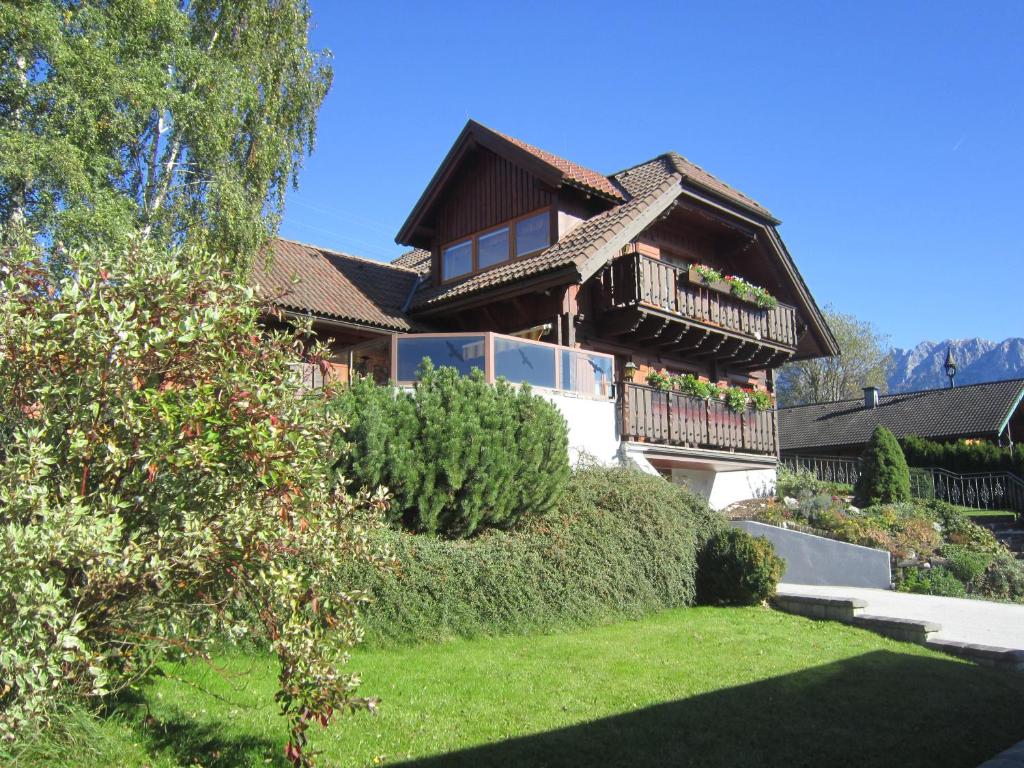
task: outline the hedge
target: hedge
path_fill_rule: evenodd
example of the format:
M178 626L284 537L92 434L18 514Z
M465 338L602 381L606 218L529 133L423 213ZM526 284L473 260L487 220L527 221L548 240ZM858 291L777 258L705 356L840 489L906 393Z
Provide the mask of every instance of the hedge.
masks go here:
M1016 448L1012 453L1010 447L1001 447L990 442L967 443L962 441L950 443L938 442L915 436L909 436L900 441L908 464L913 467L935 467L958 473L1011 471L1024 477L1024 452Z
M590 467L574 471L566 494L556 510L512 532L491 531L471 540L448 540L429 535L391 530L380 534L396 555L398 568L385 573L354 566L341 583L358 585L369 590L375 600L363 614L369 643L390 644L441 640L448 637L521 633L600 623L694 603L697 551L725 524L701 499L659 477L624 468Z

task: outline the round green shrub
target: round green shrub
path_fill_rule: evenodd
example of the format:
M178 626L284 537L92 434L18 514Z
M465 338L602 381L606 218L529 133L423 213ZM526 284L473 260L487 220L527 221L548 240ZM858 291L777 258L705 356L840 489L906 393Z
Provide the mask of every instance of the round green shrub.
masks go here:
M466 377L450 366L434 369L426 360L420 370L420 379L414 392L378 385L367 377L342 390L331 404L348 426L336 438L342 458L336 468L338 479L356 487L385 487L392 493L391 521L412 531L463 538L488 528L509 529L522 517L546 513L557 505L564 491L569 473L567 426L558 408L525 385L516 388L501 380L491 386L478 369Z
M861 457L861 471L855 489L855 501L858 506L863 507L877 504L909 501L911 497L909 470L901 448L891 431L882 426L877 426Z
M748 605L760 603L772 595L785 570L785 561L776 555L774 547L767 539L755 537L739 528L729 528L720 531L711 537L700 555L698 563L697 588L698 601L705 604L725 604Z

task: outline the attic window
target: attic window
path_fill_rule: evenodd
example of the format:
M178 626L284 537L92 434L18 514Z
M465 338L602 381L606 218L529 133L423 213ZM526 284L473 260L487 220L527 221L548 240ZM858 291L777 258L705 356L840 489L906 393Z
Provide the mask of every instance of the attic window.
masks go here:
M445 281L469 273L472 269L473 240L467 240L445 247L442 256L442 276Z
M518 221L515 228L516 256L518 257L546 248L550 243L549 213L545 212Z
M444 246L441 251L441 282L452 280L473 272L482 271L514 259L531 255L548 247L551 243L551 210L545 209L510 221L497 227L479 231L468 238Z

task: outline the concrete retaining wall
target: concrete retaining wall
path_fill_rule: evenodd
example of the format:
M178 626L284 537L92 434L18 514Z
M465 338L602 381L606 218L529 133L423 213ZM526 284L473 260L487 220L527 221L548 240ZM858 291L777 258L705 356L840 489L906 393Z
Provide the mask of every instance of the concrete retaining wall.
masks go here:
M890 556L888 552L851 544L752 521L732 521L733 525L743 529L756 536L764 537L773 543L777 552L786 562L786 569L782 581L787 583L829 586L852 586L885 589L891 589Z

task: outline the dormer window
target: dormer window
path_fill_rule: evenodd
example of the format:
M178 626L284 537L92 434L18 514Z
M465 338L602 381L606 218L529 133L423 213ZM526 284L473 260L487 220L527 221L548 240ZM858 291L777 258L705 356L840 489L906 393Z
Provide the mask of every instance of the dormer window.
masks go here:
M469 237L443 246L441 250L441 279L445 282L476 272L485 270L514 259L530 256L551 245L551 211L547 209L512 220L496 227L481 231Z

